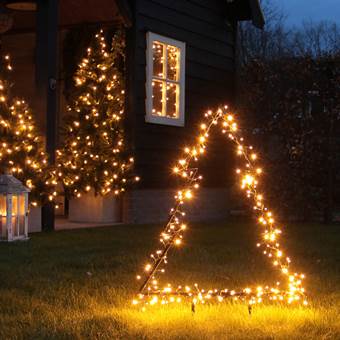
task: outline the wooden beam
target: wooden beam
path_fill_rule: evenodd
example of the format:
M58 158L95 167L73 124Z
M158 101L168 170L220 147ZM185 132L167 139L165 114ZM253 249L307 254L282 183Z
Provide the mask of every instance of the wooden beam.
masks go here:
M55 163L56 140L57 132L57 117L59 104L57 87L58 71L58 18L59 0L48 0L48 24L47 28L48 32L47 53L47 58L48 62L47 69L48 73L47 96L46 126L46 150L48 153L51 165Z
M265 24L265 20L264 15L261 8L261 4L260 4L259 0L249 0L252 16L252 21L254 26L260 29L263 29Z
M46 115L46 151L49 156L50 165L55 163L55 155L57 136L57 118L59 101L57 88L58 70L58 24L59 0L38 0L37 15L37 43L36 76L37 90L42 101L44 110ZM53 204L46 204L42 210L42 220L43 228L49 230L54 230L54 208Z
M47 74L47 48L48 30L47 32L48 18L47 12L48 8L48 1L38 0L37 3L36 28L36 61L35 66L36 87L40 97L43 101L46 97L45 93L47 88L46 84Z

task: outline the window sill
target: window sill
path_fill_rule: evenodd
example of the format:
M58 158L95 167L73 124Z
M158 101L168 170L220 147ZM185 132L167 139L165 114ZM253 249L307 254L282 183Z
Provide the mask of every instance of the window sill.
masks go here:
M146 115L145 117L145 121L148 123L158 124L162 125L175 126L180 127L184 127L184 115L183 115L178 118L172 118L159 116L151 115Z

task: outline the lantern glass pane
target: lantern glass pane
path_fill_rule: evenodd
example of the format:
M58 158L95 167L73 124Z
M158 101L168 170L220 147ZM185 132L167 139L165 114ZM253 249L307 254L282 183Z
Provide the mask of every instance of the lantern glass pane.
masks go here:
M0 195L0 216L6 216L6 196L4 195Z
M20 235L24 235L25 233L25 195L23 194L22 193L19 197L19 203L18 205L19 209L18 213L19 223L19 233Z
M7 236L6 215L7 215L6 210L6 196L4 195L0 195L0 238L5 239Z
M15 237L19 236L18 210L18 196L13 194L12 199L12 229L13 237Z

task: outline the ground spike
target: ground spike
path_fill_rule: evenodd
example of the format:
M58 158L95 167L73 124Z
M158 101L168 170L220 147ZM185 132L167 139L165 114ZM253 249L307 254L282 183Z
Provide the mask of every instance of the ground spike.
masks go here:
M194 301L193 301L191 305L191 310L194 315L196 311L196 305Z

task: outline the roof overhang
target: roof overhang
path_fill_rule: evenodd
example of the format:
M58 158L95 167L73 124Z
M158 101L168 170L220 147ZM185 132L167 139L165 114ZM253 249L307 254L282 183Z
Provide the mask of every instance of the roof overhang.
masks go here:
M63 0L59 2L59 29L67 28L85 23L89 24L112 25L121 25L128 27L132 25L132 14L128 0ZM13 23L12 27L9 33L24 32L34 31L36 27L37 16L36 15L39 6L35 6L39 0L0 0L0 13L5 13L11 16Z
M227 16L231 19L238 21L246 21L251 20L254 26L262 30L265 24L265 19L261 7L259 0L223 0L226 2L226 6Z

